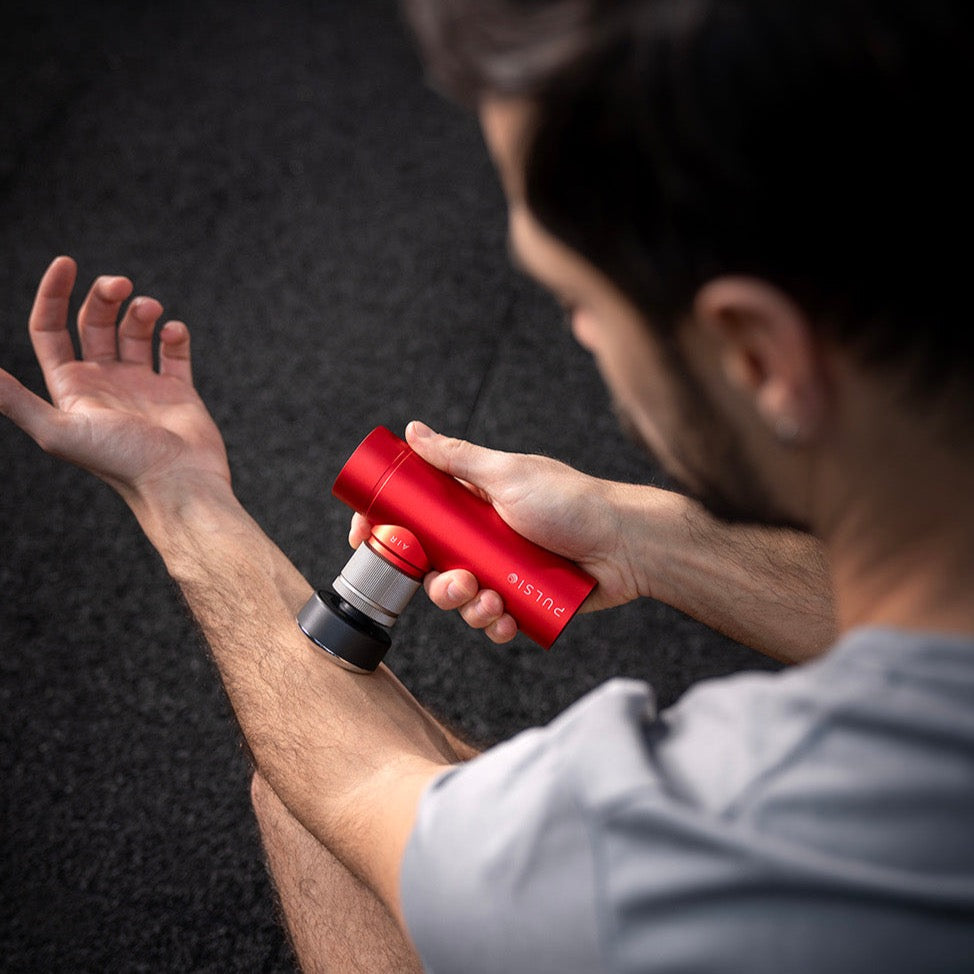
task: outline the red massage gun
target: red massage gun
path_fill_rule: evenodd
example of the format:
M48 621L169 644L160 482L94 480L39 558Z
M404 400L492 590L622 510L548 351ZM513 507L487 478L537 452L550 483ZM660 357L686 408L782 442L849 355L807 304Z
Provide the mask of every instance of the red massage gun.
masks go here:
M521 631L547 650L597 583L593 578L573 563L525 539L506 524L492 506L454 479L423 460L403 440L379 426L363 440L342 468L333 486L333 494L375 525L370 537L358 548L328 591L317 591L297 616L302 630L341 665L360 671L373 671L392 643L388 632L428 571L461 568L471 571L482 587L497 590Z

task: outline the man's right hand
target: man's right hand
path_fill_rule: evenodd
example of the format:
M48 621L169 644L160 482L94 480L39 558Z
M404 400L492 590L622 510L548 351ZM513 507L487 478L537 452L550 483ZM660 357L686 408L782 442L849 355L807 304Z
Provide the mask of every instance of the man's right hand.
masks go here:
M721 523L684 495L647 485L622 484L586 475L550 458L500 452L436 434L421 423L412 423L405 433L410 446L431 464L464 482L491 503L505 522L528 539L579 564L600 583L582 606L584 612L620 605L641 596L656 598L747 645L783 661L796 662L818 655L834 640L835 620L828 570L821 544L807 534L781 529ZM469 571L454 570L426 576L425 587L433 603L445 610L457 609L470 627L481 629L496 643L510 642L518 630L515 621L506 611L500 593L482 588ZM354 547L367 538L370 528L364 517L354 515L349 538Z
M460 480L491 503L503 520L519 533L539 545L576 562L599 582L581 610L592 611L629 602L641 594L626 544L627 534L611 495L622 486L586 475L548 457L499 452L435 433L422 423L412 422L405 432L409 445L428 462ZM502 598L497 592L481 588L471 572L459 569L428 575L424 585L433 603L444 610L457 609L470 627L482 629L491 640L500 644L512 640L517 631L516 621L506 612ZM358 514L353 517L349 540L355 548L369 535L369 523Z

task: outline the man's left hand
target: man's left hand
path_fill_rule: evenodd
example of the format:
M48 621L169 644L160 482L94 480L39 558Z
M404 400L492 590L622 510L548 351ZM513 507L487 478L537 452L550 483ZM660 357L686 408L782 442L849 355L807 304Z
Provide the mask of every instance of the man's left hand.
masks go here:
M197 483L215 478L223 489L229 486L230 474L222 437L194 387L191 376L189 331L183 322L168 321L159 334L158 369L154 365L154 331L163 309L159 302L146 296L132 299L119 320L122 306L132 293L132 282L123 277L97 277L78 313L78 333L82 357L78 359L67 325L69 299L76 279L76 263L63 255L52 262L41 280L29 320L29 332L53 405L31 392L0 368L0 411L23 429L46 451L85 468L116 488L134 508L163 482L172 485L189 478Z

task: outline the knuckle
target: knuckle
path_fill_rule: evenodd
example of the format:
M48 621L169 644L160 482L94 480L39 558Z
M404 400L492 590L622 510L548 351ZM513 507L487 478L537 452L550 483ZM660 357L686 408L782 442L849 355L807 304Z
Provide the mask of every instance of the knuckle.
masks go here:
M466 444L464 441L457 438L445 437L443 445L447 466L451 473L457 476L462 476L465 468Z
M479 629L487 628L497 621L498 615L489 603L490 599L485 599L482 593L466 605L461 611L462 616L471 627Z
M500 617L504 611L504 604L502 598L497 592L490 590L485 590L482 596L483 603L486 610L496 617Z
M470 604L460 609L460 615L469 627L476 629L481 629L485 628L489 625L490 620L484 619L476 605Z
M459 608L470 600L466 597L456 595L456 590L452 588L448 580L440 577L433 580L428 589L431 599L438 608L449 610Z

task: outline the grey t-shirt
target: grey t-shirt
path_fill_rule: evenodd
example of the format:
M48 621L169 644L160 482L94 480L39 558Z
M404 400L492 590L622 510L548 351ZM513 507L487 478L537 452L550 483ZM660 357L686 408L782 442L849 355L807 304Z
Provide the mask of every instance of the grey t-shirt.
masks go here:
M865 972L974 972L974 640L882 629L859 629L847 635L821 660L775 674L745 674L698 684L674 707L656 716L650 689L642 682L615 679L585 697L546 727L529 731L438 777L425 793L402 867L402 902L408 930L432 974L619 972L728 972L754 974Z

